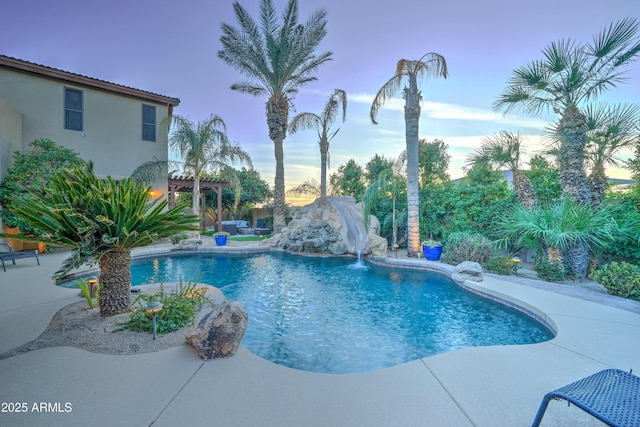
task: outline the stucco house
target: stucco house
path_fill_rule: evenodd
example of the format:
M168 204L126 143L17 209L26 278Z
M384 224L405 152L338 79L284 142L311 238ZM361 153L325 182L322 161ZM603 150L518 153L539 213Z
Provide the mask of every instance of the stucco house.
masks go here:
M179 99L121 85L45 66L6 56L0 54L0 180L12 163L13 152L27 150L29 143L39 138L48 138L63 146L75 150L84 159L93 161L96 175L103 177L109 175L116 179L127 177L139 165L154 158L168 158L168 129L164 121L179 103ZM166 178L154 184L154 193L166 195L168 187Z

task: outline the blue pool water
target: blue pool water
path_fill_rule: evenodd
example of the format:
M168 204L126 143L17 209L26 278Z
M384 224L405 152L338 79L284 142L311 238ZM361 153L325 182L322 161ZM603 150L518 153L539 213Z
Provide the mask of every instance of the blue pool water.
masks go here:
M551 339L553 335L537 322L513 310L460 289L448 277L430 272L357 264L353 259L337 258L304 257L281 253L226 255L202 253L134 260L131 268L133 285L153 282L196 281L219 287L227 298L241 302L249 314L249 323L242 344L255 354L275 363L301 370L328 373L350 373L370 371L457 349L476 346L536 343Z

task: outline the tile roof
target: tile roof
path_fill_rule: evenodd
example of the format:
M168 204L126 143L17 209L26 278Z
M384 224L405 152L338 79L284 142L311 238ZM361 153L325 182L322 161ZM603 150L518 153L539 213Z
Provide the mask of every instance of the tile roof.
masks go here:
M179 99L114 83L70 72L26 61L4 55L0 55L0 68L7 68L38 75L47 78L51 78L110 92L168 105L177 106L180 101Z

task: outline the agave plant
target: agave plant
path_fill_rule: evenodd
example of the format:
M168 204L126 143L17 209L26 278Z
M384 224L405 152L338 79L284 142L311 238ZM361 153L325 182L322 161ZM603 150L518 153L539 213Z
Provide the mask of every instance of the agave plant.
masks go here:
M100 269L100 283L102 287L99 300L101 315L108 316L116 314L127 308L130 302L130 249L151 244L158 239L182 232L195 230L198 219L195 215L183 215L184 203L167 210L167 200L153 199L149 195L151 188L135 182L130 178L118 181L109 177L104 181L93 174L93 166L91 162L86 169L63 170L52 177L48 194L44 195L34 191L14 202L11 207L13 213L45 233L41 237L17 236L22 240L37 240L51 245L71 248L71 254L52 278L58 280L79 266L97 261Z
M628 215L622 216L617 214L614 207L610 205L595 206L578 203L567 198L559 202L548 204L531 209L521 205L513 207L502 219L501 231L506 237L500 242L505 245L529 246L532 241L545 249L550 262L557 264L566 262L568 268L579 279L585 279L591 257L595 251L606 248L619 237L637 235L640 230L640 222L637 216ZM582 247L586 253L575 251Z

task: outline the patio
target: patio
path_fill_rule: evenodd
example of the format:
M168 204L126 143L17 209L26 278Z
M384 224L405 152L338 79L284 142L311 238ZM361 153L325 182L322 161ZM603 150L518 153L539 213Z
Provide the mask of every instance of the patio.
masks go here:
M282 367L261 359L242 348L231 359L203 362L185 345L160 352L130 356L108 356L67 347L43 349L0 360L0 400L5 403L26 403L27 413L0 412L0 425L23 426L59 425L72 426L146 426L205 425L250 426L524 426L531 424L543 396L546 392L606 368L640 369L637 356L640 350L640 304L580 289L569 289L565 286L525 280L508 281L498 276L485 276L485 281L477 285L478 290L509 301L523 301L523 305L557 326L558 335L550 341L533 345L474 348L451 352L364 374L332 375L303 372ZM55 253L41 256L41 267L22 262L0 274L0 354L38 337L58 309L80 299L77 290L51 286L50 276L66 255ZM603 425L579 409L562 402L551 402L543 421L542 426ZM425 260L397 260L401 263L425 265ZM138 250L133 253L167 250L157 248Z

